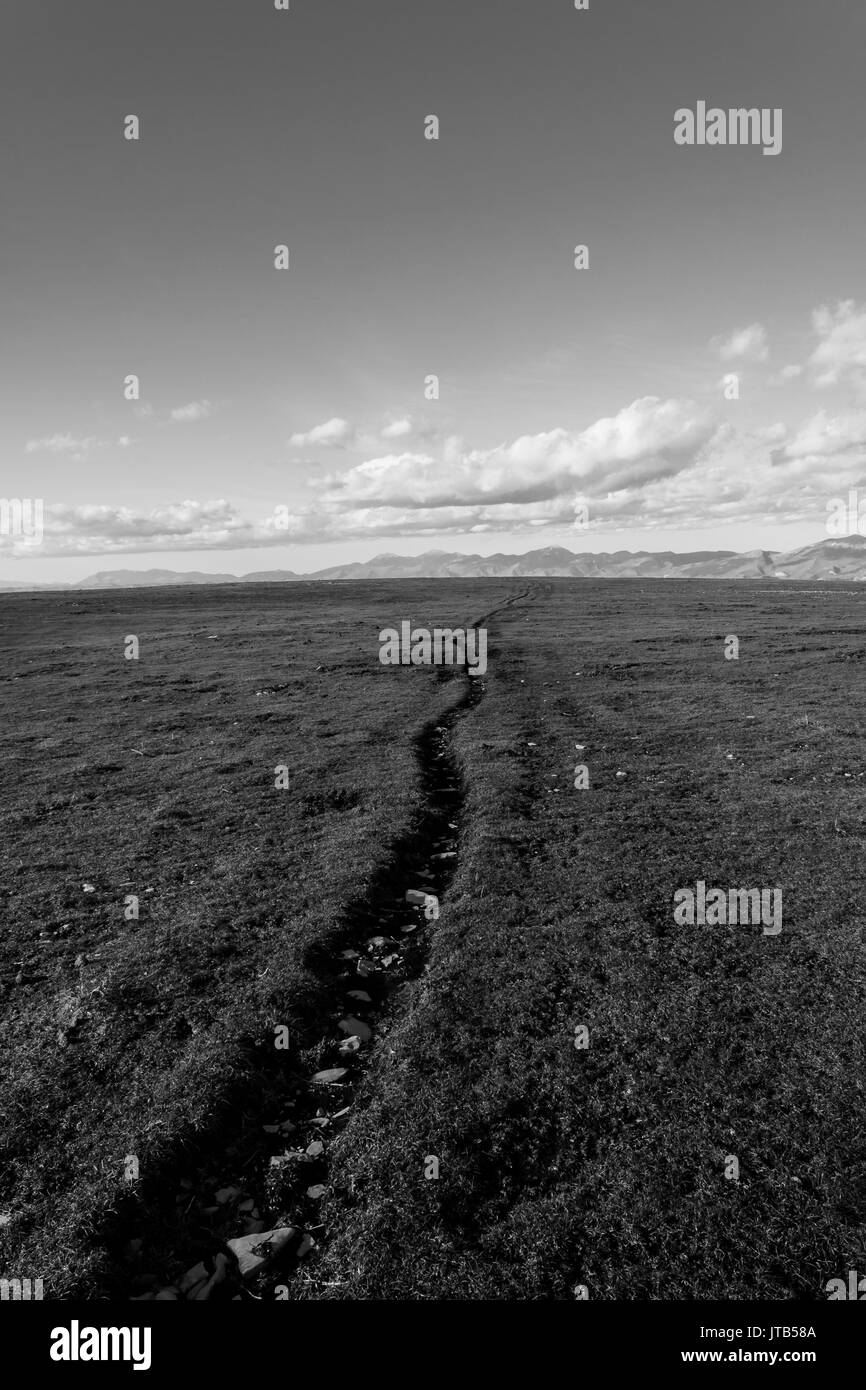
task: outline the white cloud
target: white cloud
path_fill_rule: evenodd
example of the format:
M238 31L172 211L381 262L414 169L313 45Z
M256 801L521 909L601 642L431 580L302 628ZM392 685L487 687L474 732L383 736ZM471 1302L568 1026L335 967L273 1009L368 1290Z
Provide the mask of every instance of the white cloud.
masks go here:
M257 528L240 517L236 509L225 500L206 502L186 501L143 512L107 505L85 505L49 504L45 506L43 539L39 549L40 555L88 555L133 553L166 550L205 550L256 544ZM0 537L0 552L21 553L20 544L14 537Z
M384 439L390 440L404 437L412 433L413 425L411 418L406 417L394 421L381 430L381 434Z
M789 364L782 367L778 372L770 374L767 378L767 384L770 386L780 386L800 378L803 374L804 369L801 365L795 364Z
M858 307L853 300L839 301L834 310L822 305L812 313L812 326L820 341L808 361L818 386L830 386L849 381L859 390L866 388L866 307Z
M784 459L799 463L805 463L810 467L817 465L823 460L833 459L839 461L850 455L858 470L866 471L863 453L866 442L866 410L838 416L831 416L822 409L803 424L794 436L782 448L780 452Z
M170 410L170 417L172 421L185 423L194 422L207 418L213 412L213 404L204 398L203 400L193 401L185 405Z
M712 431L711 422L691 402L646 397L632 403L613 417L599 420L579 434L560 429L519 438L511 444L484 451L463 451L453 439L440 459L429 453L407 452L368 459L343 473L331 474L319 484L323 502L345 509L363 505L411 508L533 503L572 493L576 484L610 491L683 469Z
M313 504L293 510L277 507L261 520L247 520L229 500L186 501L140 513L125 507L46 505L41 554L117 555L157 551L242 549L375 537L442 537L452 533L511 531L534 534L552 527L563 537L573 522L576 499L587 501L591 528L609 531L627 525L646 529L708 526L728 521L825 522L827 500L866 479L866 409L835 415L819 410L793 431L779 421L746 432L727 419L716 423L686 400L642 399L576 433L557 428L485 450L470 450L454 435L438 454L410 450L373 458L334 474L318 486ZM0 537L0 552L32 554L32 549L13 537Z
M27 440L25 450L28 454L45 452L52 453L74 453L81 454L101 442L92 437L77 439L70 434L55 433L49 436Z
M763 362L769 358L769 349L765 327L758 322L734 331L727 337L716 337L711 342L711 346L717 351L721 361L731 361L738 360L754 362Z
M339 417L335 417L305 432L295 433L290 437L289 444L294 447L324 446L345 447L355 438L356 432L353 426L346 420Z
M399 440L406 440L411 434L418 441L431 442L438 438L438 428L431 422L418 421L409 415L389 418L383 426L370 428L358 426L341 417L335 417L306 431L293 433L289 440L290 446L296 448L319 447L370 453L382 447L383 441L389 443Z
M100 439L92 436L81 438L76 438L70 434L56 433L50 436L28 440L25 445L26 454L47 453L70 455L73 461L80 461L93 451L110 448L114 442L117 447L126 448L138 442L129 436L123 434L115 441Z

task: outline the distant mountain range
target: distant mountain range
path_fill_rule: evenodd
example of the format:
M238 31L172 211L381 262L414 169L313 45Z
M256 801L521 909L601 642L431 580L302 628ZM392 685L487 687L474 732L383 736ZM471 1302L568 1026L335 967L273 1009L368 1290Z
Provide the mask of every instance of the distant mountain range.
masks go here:
M368 561L339 565L302 575L288 570L257 571L240 576L225 573L181 572L159 569L102 571L74 583L37 584L24 581L0 581L0 592L107 589L185 585L327 581L373 579L519 577L636 578L768 579L866 581L866 537L854 535L840 538L828 538L790 552L753 551L742 553L728 551L575 553L561 547L550 547L516 555L498 553L488 556L436 551L410 557L384 553Z

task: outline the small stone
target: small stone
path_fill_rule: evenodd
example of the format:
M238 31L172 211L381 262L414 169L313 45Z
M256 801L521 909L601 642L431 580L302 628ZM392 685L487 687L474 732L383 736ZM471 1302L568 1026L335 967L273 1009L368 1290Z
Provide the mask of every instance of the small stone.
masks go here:
M173 1286L169 1286L160 1290L155 1296L155 1301L177 1301L181 1299L181 1295L178 1289Z
M356 1036L352 1036L339 1043L338 1050L341 1055L351 1055L359 1051L361 1044L361 1040Z
M325 1150L325 1146L321 1140L314 1140L307 1147L306 1153L309 1157L313 1158L321 1156Z
M351 990L347 992L348 996L361 1002L372 1003L371 995L362 990Z
M366 948L369 953L376 953L387 949L397 944L393 938L384 936L375 936L366 942Z
M322 1070L316 1073L312 1078L314 1084L330 1085L339 1082L348 1074L346 1068L332 1068Z
M293 1227L275 1229L264 1233L255 1233L232 1239L226 1243L237 1259L241 1277L248 1278L263 1269L286 1252L289 1247L298 1239L300 1232Z
M306 1195L309 1199L318 1200L325 1196L328 1190L326 1185L321 1184L317 1184L307 1188Z
M215 1200L220 1205L224 1205L242 1195L240 1187L232 1186L228 1186L218 1190L215 1194Z

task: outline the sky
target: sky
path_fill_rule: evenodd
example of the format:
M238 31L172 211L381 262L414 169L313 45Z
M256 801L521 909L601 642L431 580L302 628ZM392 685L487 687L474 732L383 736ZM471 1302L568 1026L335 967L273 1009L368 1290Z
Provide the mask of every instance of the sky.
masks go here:
M385 552L663 549L788 549L826 538L827 503L866 483L866 296L864 250L866 8L860 0L591 0L584 11L566 0L291 0L288 11L254 0L4 0L0 52L0 497L42 503L44 524L17 535L13 518L0 532L0 579L55 582L114 568L304 572ZM677 144L675 112L706 106L782 111L782 146ZM128 115L139 117L138 140L124 138ZM275 247L288 246L288 269L275 268ZM576 246L588 247L588 267L575 268Z

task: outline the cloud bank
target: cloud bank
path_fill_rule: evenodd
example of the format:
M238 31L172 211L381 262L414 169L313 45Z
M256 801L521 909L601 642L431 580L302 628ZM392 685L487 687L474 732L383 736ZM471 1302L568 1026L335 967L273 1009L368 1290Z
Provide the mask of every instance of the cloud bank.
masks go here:
M314 501L302 508L276 503L268 516L248 520L229 500L185 501L144 512L107 505L69 506L46 499L44 536L39 547L11 536L0 536L0 550L6 554L85 555L254 548L330 540L496 531L537 533L539 529L571 527L578 502L588 507L591 529L632 525L647 529L706 526L735 520L824 521L827 499L866 481L866 409L835 415L820 409L793 431L780 422L749 432L711 418L688 400L645 397L575 433L557 428L485 450L467 450L449 439L437 454L412 451L385 454L333 473L315 485Z
M443 435L433 422L394 412L369 431L338 415L291 436L289 446L330 453L328 472L311 480L312 500L303 505L275 502L265 517L248 518L228 499L188 500L144 511L107 504L72 506L46 496L44 535L39 545L24 537L0 534L0 553L8 555L94 555L168 551L236 549L382 537L439 537L456 533L564 531L573 526L578 507L587 508L590 530L696 528L731 522L824 523L828 500L866 483L866 307L847 300L817 308L811 316L813 345L802 366L792 362L765 378L769 386L797 382L798 399L833 386L848 394L849 408L812 410L795 426L779 421L745 428L718 398L712 409L681 396L643 396L578 430L556 427L477 450L455 435ZM756 322L710 341L716 355L726 362L765 363L770 358L766 328ZM25 453L77 458L112 445L127 447L138 442L125 434L113 441L58 432L26 441ZM171 419L186 423L205 418L214 407L203 399L171 410ZM344 452L365 455L358 461L342 460Z

